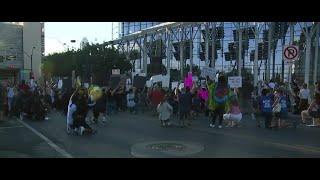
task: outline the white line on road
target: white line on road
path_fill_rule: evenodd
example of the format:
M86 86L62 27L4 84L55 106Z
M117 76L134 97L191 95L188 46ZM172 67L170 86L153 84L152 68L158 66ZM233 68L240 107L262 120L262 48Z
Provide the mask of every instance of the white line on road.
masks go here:
M25 126L9 126L7 127L0 127L0 131L2 129L7 129L16 128L20 128Z
M16 119L27 128L33 132L41 138L48 143L48 145L52 147L55 150L62 155L67 158L72 158L72 155L67 152L54 143L49 139L45 136L30 126L26 123L20 120L20 119Z

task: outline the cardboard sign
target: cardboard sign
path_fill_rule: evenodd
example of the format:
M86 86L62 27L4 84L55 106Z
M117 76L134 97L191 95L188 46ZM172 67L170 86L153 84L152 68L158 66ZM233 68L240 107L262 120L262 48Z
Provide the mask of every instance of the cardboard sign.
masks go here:
M156 76L153 76L149 79L153 82L152 83L162 82L162 75L155 75Z
M87 88L89 88L89 83L84 83L84 87Z
M58 89L62 89L63 83L64 82L60 79L58 82Z
M182 90L180 89L184 88L184 83L180 83L182 84L179 84L179 89Z
M139 88L144 88L146 84L146 77L139 76L135 76L134 78L133 85L134 87Z
M150 88L152 86L152 82L149 80L147 81L146 82L146 87Z
M119 75L120 73L120 69L112 69L112 74L115 75Z
M178 87L179 82L177 81L171 83L171 88L172 90Z
M237 88L242 87L242 77L240 76L230 76L232 77L228 77L228 83L231 89L232 88Z
M170 77L168 76L162 76L162 87L164 87L169 88L170 84Z
M216 70L213 68L207 67L203 67L201 71L201 77L207 78L205 77L210 76L208 77L212 80L214 80L216 75Z

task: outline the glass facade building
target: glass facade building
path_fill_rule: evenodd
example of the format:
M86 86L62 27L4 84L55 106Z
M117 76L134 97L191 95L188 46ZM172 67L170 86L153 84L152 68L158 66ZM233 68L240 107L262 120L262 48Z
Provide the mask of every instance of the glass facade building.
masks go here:
M231 22L217 22L217 28L219 27L223 29L223 33L222 38L218 39L216 37L216 69L220 71L229 72L237 68L238 51L237 48L238 44L237 23ZM291 42L291 37L289 25L283 25L278 31L283 32L281 36L272 39L271 43L272 59L270 62L270 76L273 77L281 76L283 71L284 78L287 79L288 73L289 65L283 61L283 47ZM202 24L199 30L198 27L193 27L193 31L195 34L193 41L193 64L200 67L206 66L204 59L204 32L205 26ZM304 64L305 54L305 45L302 43L305 38L300 25L297 22L294 26L294 43L300 46L300 51L299 60L295 62L293 72L298 77L303 77L305 70ZM253 74L253 63L255 47L255 40L254 35L250 37L247 33L243 38L244 43L242 48L244 49L242 58L244 70L245 69ZM147 28L160 24L159 22L120 22L120 37L139 31L139 30ZM261 80L265 78L267 63L267 55L259 56L258 65L258 79ZM267 23L261 23L261 28L258 40L259 45L268 44L268 33L269 27ZM180 62L175 58L178 56L172 56L171 69L180 69ZM142 58L136 60L135 67L137 69L141 69L142 65ZM313 43L310 67L313 67L315 59L314 58L314 43ZM252 29L253 31L254 24L249 22L243 29ZM211 42L209 42L209 56L211 56ZM234 50L235 54L230 58L230 51ZM186 64L190 64L190 60L187 57ZM312 23L307 23L307 26L312 26ZM267 48L264 48L264 54L267 52ZM310 76L312 76L313 68L310 72ZM165 60L163 58L163 64L166 65ZM173 54L177 49L173 48ZM260 47L259 49L259 55L260 53ZM320 73L318 72L318 78Z

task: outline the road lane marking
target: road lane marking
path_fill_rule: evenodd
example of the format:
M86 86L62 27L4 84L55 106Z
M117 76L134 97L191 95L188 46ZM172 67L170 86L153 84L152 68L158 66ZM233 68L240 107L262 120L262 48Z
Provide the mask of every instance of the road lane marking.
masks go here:
M16 128L20 128L25 126L8 126L6 127L0 127L0 131L2 129L7 129Z
M28 124L24 122L19 119L16 120L19 122L27 128L33 132L46 142L48 145L52 147L52 148L63 156L67 158L73 158L72 155L67 152L54 143L49 139L45 136L30 126Z

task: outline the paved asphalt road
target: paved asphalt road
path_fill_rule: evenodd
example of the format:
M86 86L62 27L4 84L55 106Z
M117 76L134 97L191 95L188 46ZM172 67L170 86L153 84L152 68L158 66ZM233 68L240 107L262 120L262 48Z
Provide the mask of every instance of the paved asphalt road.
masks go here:
M208 127L210 121L205 117L200 117L192 123L191 127L183 128L175 127L165 128L161 128L156 116L153 116L149 113L134 115L126 112L113 115L106 124L91 125L98 130L97 134L90 136L78 136L68 135L65 130L65 117L60 113L52 111L49 115L50 119L45 121L39 122L27 120L22 121L14 119L4 122L0 122L0 157L47 157L51 158L70 157L101 157L132 158L134 157L131 151L133 145L140 143L158 141L172 141L194 143L202 145L204 147L202 151L195 154L177 157L211 158L220 157L224 158L267 157L320 157L320 128L314 128L300 127L296 129L290 128L273 131L264 129L256 128L254 123L248 116L244 116L243 126L239 128L224 128L220 129ZM161 155L148 157L166 157ZM176 123L175 119L172 123Z

